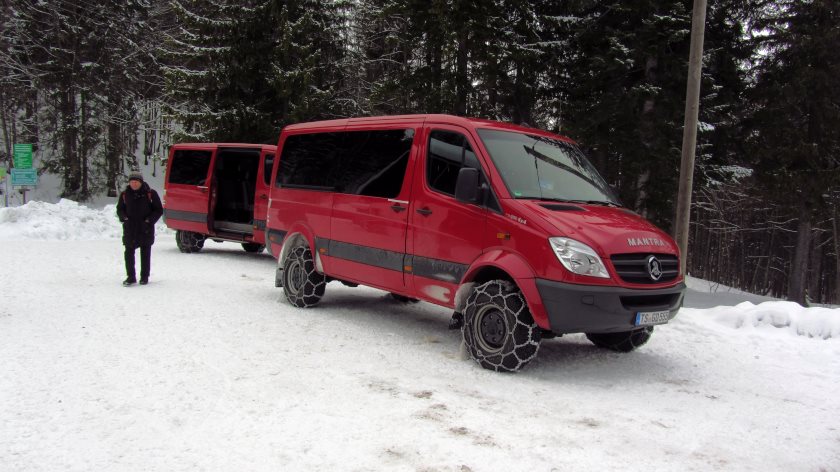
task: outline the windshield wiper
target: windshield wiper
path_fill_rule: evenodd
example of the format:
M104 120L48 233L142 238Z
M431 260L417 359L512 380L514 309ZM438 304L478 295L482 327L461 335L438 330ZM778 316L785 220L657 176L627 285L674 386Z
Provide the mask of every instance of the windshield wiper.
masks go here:
M529 196L522 196L520 197L514 197L518 199L537 200L558 202L565 203L570 203L587 204L616 207L620 207L622 206L612 201L596 200L566 199L562 198L551 197Z
M588 204L604 206L616 207L620 207L622 206L612 201L596 200L565 200L566 202L575 203Z

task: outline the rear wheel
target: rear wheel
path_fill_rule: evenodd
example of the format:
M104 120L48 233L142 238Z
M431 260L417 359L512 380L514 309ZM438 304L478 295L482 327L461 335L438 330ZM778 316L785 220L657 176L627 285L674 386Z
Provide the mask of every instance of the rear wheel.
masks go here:
M200 251L203 247L205 239L205 236L201 234L182 230L177 230L175 235L177 246L182 253L195 253Z
M324 275L317 272L312 254L309 248L305 246L298 246L290 251L285 259L283 273L283 287L286 298L293 305L303 308L315 306L324 294L326 282Z
M652 335L654 328L652 327L645 327L629 331L613 333L587 333L586 336L592 343L599 347L619 352L630 352L642 346L649 340Z
M511 282L500 280L494 280L475 287L468 299L463 312L464 322L461 328L464 342L472 358L486 369L515 372L522 368L536 356L541 342L541 328L537 326L519 289Z
M245 251L251 253L262 253L265 248L265 246L257 243L242 243L242 246Z

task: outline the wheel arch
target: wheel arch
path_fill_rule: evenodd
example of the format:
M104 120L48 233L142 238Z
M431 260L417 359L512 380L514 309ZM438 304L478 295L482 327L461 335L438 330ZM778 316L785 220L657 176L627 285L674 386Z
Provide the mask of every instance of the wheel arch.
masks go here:
M456 297L456 311L462 312L466 300L474 287L492 280L506 280L516 285L521 291L535 321L541 328L550 329L547 314L536 286L535 280L536 274L526 260L517 254L497 249L485 253L472 263L463 278Z
M302 224L297 224L292 227L283 240L279 256L277 257L278 269L282 270L283 264L286 257L291 250L301 245L307 246L313 254L316 265L316 270L320 273L324 273L320 254L316 251L315 234L309 227Z

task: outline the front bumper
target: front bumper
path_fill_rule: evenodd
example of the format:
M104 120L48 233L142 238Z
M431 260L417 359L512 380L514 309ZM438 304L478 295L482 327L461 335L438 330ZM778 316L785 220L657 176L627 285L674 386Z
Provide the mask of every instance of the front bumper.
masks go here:
M669 311L672 319L676 314L683 302L685 287L684 283L664 289L631 289L619 287L601 287L570 284L540 279L536 279L536 285L546 310L551 330L557 334L582 332L587 333L602 333L628 331L637 328L635 321L637 312Z

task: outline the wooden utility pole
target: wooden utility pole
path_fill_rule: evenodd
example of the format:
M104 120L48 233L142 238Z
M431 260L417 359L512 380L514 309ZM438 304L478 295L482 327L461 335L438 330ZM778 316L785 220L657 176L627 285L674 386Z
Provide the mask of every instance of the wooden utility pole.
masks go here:
M707 4L706 0L694 0L692 19L691 39L685 110L684 127L679 188L677 210L675 221L675 238L681 251L680 272L685 275L688 255L688 240L691 202L698 122L700 88L702 65L703 45Z

